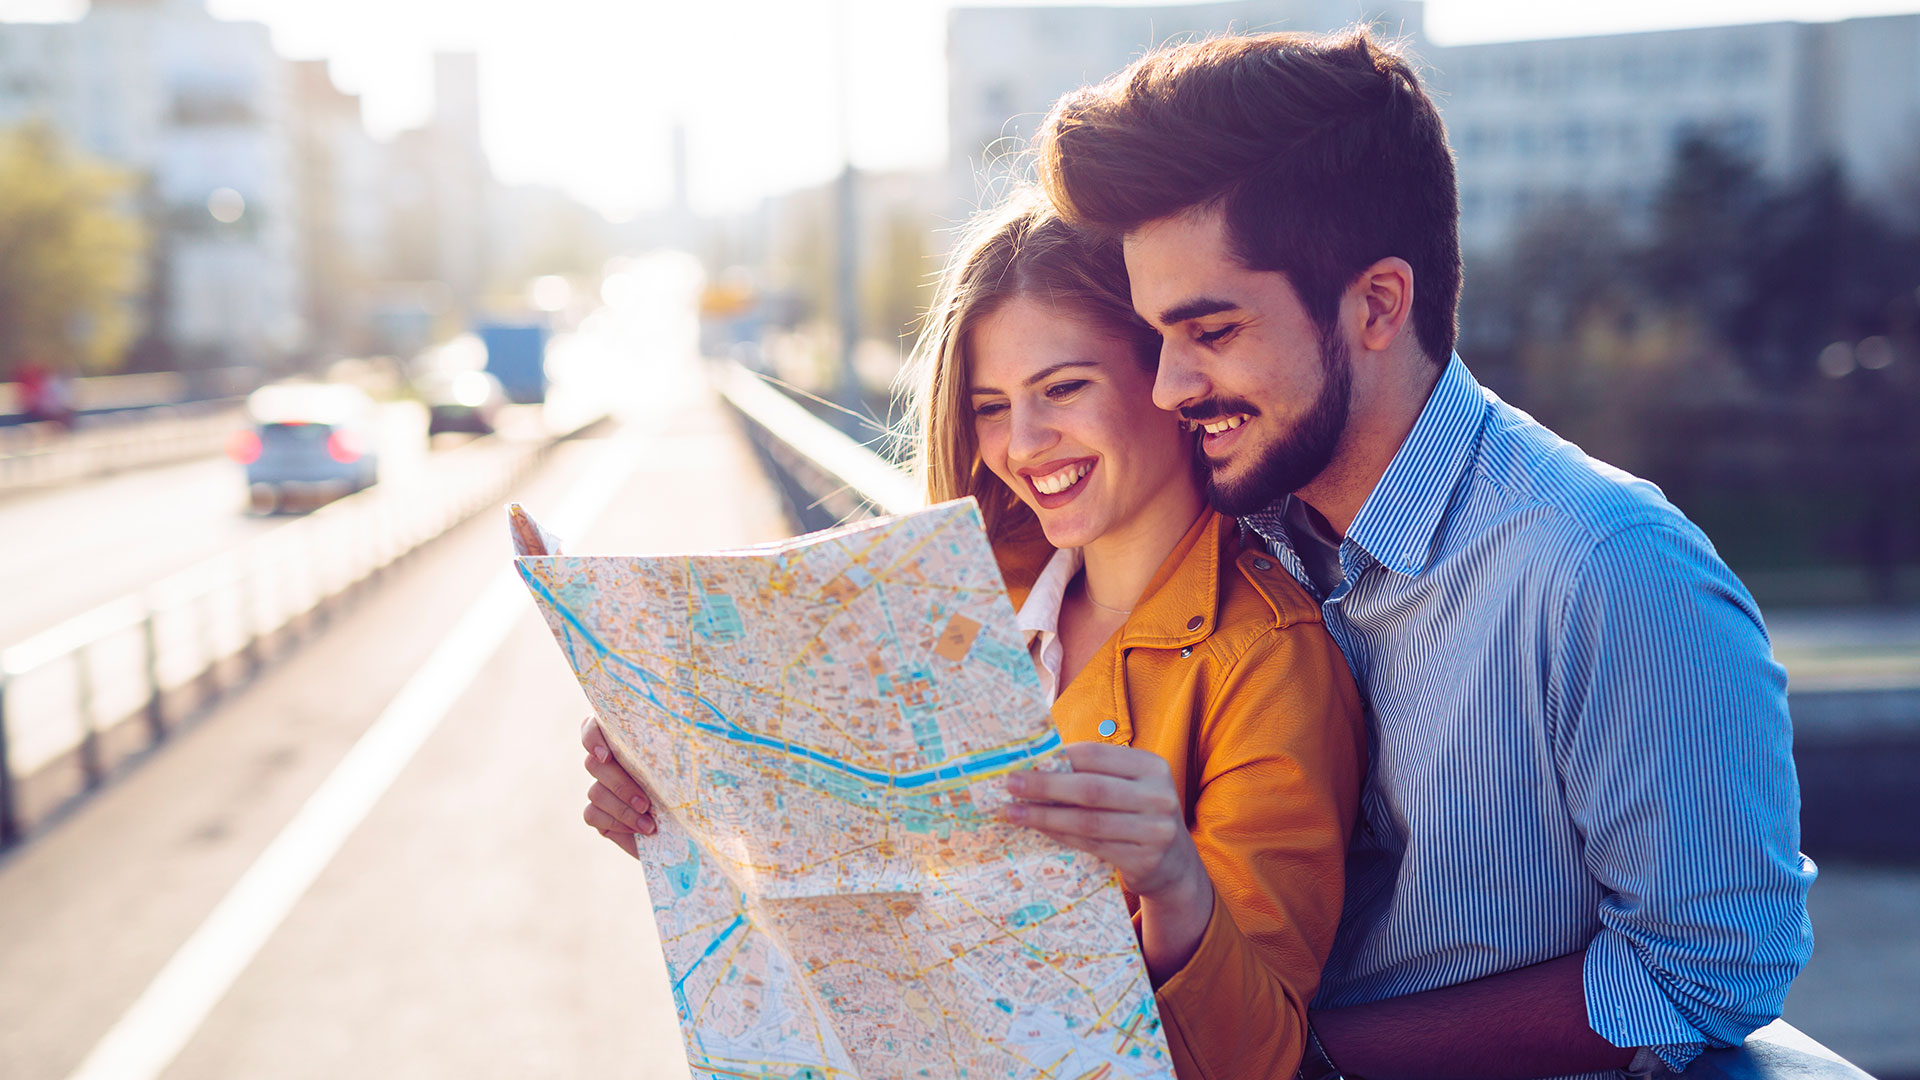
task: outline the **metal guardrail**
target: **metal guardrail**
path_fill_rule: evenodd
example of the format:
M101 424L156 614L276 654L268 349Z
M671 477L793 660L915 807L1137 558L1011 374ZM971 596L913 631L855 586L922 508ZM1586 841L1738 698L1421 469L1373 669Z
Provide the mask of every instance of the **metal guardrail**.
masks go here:
M72 432L46 421L0 428L0 494L22 489L52 486L124 470L209 456L219 453L232 433L246 423L236 400L225 400L164 407L87 419L85 424Z
M909 476L854 439L816 417L787 394L736 362L721 360L710 364L711 377L718 392L749 424L749 434L757 450L772 464L796 519L809 528L826 526L873 512L900 513L923 506L924 500Z
M826 507L841 518L863 516L870 509L896 514L924 505L907 475L738 364L720 360L711 367L716 390L744 419L765 460L783 474L775 477L783 487L805 493L789 502L802 503L800 520L811 527L806 511ZM1781 1019L1753 1033L1742 1047L1705 1052L1687 1070L1685 1076L1719 1080L1856 1080L1870 1076Z
M183 711L200 707L220 694L232 666L257 671L269 645L325 613L326 606L399 559L495 502L549 454L558 437L508 445L495 435L444 453L415 479L383 482L265 534L246 545L56 626L0 653L0 849L19 841L32 820L101 785L113 766L160 743Z

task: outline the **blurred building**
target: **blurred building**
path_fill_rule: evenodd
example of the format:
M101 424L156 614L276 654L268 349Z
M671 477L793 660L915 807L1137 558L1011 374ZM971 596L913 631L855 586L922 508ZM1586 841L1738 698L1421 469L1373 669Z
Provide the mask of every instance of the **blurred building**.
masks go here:
M133 169L144 177L140 208L154 230L155 254L149 329L167 342L180 362L207 364L271 361L301 346L305 332L301 278L303 262L289 73L260 23L213 20L200 0L94 0L85 18L66 24L0 24L0 126L40 120L89 153Z
M1470 249L1498 246L1530 215L1571 198L1617 212L1629 228L1645 225L1678 140L1702 133L1757 162L1769 177L1784 180L1826 161L1836 162L1859 191L1885 197L1920 174L1920 33L1920 14L1810 24L1778 23L1468 46L1430 51L1434 80L1460 164L1463 240Z
M1016 155L1036 130L1052 102L1067 91L1106 78L1156 44L1226 31L1329 31L1357 22L1371 23L1390 36L1405 35L1425 53L1421 0L1231 0L1224 2L1143 7L957 7L949 14L947 48L949 79L949 184L961 211L995 201L1009 173L1020 168Z
M202 0L94 0L84 17L68 23L0 23L0 127L41 120L79 148L141 176L138 209L155 237L147 330L175 366L258 365L273 368L372 351L406 350L477 311L494 268L491 236L500 233L492 175L481 145L477 62L470 53L434 57L435 112L427 124L385 143L367 134L358 98L336 88L323 61L288 61L275 53L265 24L213 18Z
M954 9L949 22L950 185L962 206L991 201L1021 148L1057 95L1115 72L1155 44L1195 34L1283 29L1326 31L1362 21L1409 40L1423 61L1459 160L1463 244L1469 251L1501 246L1527 216L1573 199L1616 211L1630 230L1645 223L1679 139L1705 133L1756 160L1771 177L1782 179L1825 161L1836 161L1859 190L1890 197L1920 182L1920 14L1810 24L1778 23L1440 48L1425 42L1421 0L1241 0L1163 7L1003 7Z
M306 263L304 310L312 351L321 356L342 356L378 350L368 331L375 282L386 274L389 265L388 236L392 221L386 189L390 164L388 147L365 131L359 97L342 92L333 83L324 59L291 63L297 120L296 159L301 183L300 224Z

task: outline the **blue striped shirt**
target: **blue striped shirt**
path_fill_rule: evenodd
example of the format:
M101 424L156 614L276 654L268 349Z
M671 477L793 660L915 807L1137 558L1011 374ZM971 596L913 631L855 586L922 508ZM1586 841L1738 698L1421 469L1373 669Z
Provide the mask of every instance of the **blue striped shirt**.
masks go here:
M1284 503L1247 521L1322 604L1326 625L1347 657L1368 706L1373 757L1348 862L1347 903L1316 1006L1338 1008L1460 983L1584 950L1584 991L1591 1028L1619 1047L1647 1046L1678 1068L1708 1045L1732 1045L1779 1014L1790 982L1812 952L1804 899L1816 869L1799 851L1799 799L1782 669L1774 660L1756 604L1699 531L1650 484L1592 459L1480 386L1454 356L1413 429L1338 547L1338 583L1322 591L1294 548Z

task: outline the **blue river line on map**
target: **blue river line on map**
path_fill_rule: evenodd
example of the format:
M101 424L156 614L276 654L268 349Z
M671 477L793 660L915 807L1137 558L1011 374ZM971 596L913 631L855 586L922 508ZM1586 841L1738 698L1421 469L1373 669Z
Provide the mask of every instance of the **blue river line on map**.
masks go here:
M642 696L667 715L700 731L735 742L795 755L871 784L896 789L912 789L1001 771L1022 761L1046 755L1061 746L1060 734L1051 726L1027 740L1010 747L981 752L944 764L904 773L893 773L861 768L809 747L742 729L703 696L679 690L709 712L719 723L705 722L672 709L654 691L653 686L671 686L665 679L609 648L524 565L516 564L524 580L582 637L603 665L609 660L632 671L647 685L636 686L609 671L610 678ZM572 635L567 635L571 653Z

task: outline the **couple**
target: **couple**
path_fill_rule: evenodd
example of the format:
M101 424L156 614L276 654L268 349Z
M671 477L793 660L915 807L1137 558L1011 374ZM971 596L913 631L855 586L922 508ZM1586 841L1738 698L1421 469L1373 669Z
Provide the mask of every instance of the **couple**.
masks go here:
M1125 884L1179 1076L1189 1077L1661 1075L1770 1021L1812 945L1803 902L1815 869L1798 851L1798 802L1783 681L1752 600L1699 532L1650 485L1594 461L1479 387L1453 350L1460 271L1454 167L1439 118L1405 59L1360 33L1232 36L1165 49L1056 104L1038 138L1039 197L997 212L955 253L917 358L918 467L930 499L978 497L1075 772L1014 775L1012 819L1112 861ZM647 801L588 721L589 823L629 850L653 828Z

